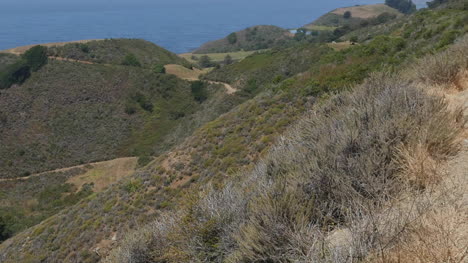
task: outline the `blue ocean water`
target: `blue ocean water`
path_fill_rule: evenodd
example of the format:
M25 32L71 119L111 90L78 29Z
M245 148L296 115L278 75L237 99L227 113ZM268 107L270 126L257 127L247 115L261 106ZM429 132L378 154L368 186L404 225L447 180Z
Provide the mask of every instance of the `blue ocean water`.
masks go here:
M269 0L173 0L169 1L155 0L87 0L76 1L64 0L0 0L0 50L31 44L68 41L84 39L121 38L142 38L153 42L176 53L188 52L206 42L223 37L231 32L255 25L275 25L287 28L294 28L309 23L321 15L337 7L384 2L381 0L329 0L325 1L307 0L291 0L287 1Z

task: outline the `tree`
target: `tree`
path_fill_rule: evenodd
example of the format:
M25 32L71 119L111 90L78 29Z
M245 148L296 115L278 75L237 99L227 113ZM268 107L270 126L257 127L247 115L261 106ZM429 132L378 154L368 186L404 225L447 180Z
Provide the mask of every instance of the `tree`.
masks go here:
M137 58L134 54L130 53L128 54L127 54L121 64L124 65L128 66L141 67L141 65Z
M237 41L237 35L234 31L234 33L229 34L227 38L229 43L231 44L235 44Z
M416 11L416 5L411 1L413 0L385 0L385 4L391 7L396 9L405 14L410 14Z
M225 65L229 65L233 63L233 60L231 56L230 55L226 55L224 59L224 63Z
M350 19L352 17L352 13L350 11L346 11L343 16L345 19Z
M48 60L47 52L47 48L43 46L38 45L31 48L27 51L21 56L25 59L27 66L29 66L32 71L35 72L39 70L43 65L47 64Z
M358 42L358 37L356 36L352 36L350 39L350 41L353 45Z
M201 81L193 81L191 85L191 90L192 94L194 97L194 99L200 103L206 100L208 96L207 93L205 83Z
M210 57L206 55L202 56L201 56L199 60L199 64L201 67L206 68L215 66Z
M307 29L303 28L299 28L299 30L298 28L294 37L295 40L300 41L305 39L307 34Z
M10 88L13 84L22 84L25 80L29 78L31 74L31 69L29 65L27 65L26 61L22 60L19 60L19 61L9 66L2 72L0 72L0 89L6 89Z

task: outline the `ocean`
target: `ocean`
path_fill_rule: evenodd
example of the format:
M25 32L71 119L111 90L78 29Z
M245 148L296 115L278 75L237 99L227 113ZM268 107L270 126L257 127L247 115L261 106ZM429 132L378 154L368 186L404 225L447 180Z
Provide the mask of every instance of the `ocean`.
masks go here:
M329 0L325 1L303 0L280 1L274 0L240 0L236 1L218 0L174 0L170 1L150 0L83 0L79 1L61 0L0 0L0 50L31 44L71 41L85 39L124 38L141 38L155 43L171 51L178 53L188 52L198 47L205 42L221 38L232 32L240 30L253 25L274 25L286 28L296 28L313 21L321 15L331 10L339 7L384 2L375 0Z

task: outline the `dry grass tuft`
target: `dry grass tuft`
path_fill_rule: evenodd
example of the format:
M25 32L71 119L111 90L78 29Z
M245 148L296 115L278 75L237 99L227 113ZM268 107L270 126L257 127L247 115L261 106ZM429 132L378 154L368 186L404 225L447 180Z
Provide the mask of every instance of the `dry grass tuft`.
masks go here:
M468 68L468 39L466 36L448 49L440 53L433 55L429 55L419 61L412 69L410 75L423 82L433 85L443 85L448 86L457 82L460 78L460 74Z
M132 251L140 251L132 258L142 258L147 261L109 261L114 262L367 262L429 262L431 257L437 261L460 262L466 257L466 246L459 246L465 235L452 235L456 228L462 226L459 196L449 195L454 187L440 188L444 176L440 172L440 164L460 151L459 138L463 128L459 110L451 112L442 98L431 95L419 85L403 80L399 76L380 74L372 77L351 92L344 92L315 108L280 139L268 155L251 171L242 173L220 189L209 188L184 211L169 216L168 224L158 219L160 227L149 231L158 231L142 246L138 240L124 245L125 251L114 251L113 258L118 259ZM449 80L445 72L440 77L444 82Z

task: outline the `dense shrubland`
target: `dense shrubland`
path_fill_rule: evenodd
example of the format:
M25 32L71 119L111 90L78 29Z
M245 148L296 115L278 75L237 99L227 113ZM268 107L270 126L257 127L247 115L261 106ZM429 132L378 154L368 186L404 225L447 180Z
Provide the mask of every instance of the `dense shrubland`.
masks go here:
M452 22L462 17L463 13L456 10L428 11L433 20L417 14L388 24L365 28L371 35L358 44L340 52L326 46L303 43L296 49L277 49L255 55L212 72L205 77L228 82L241 89L235 96L218 97L194 104L201 109L190 115L189 121L176 125L172 140L177 147L155 159L140 171L99 194L91 195L76 205L0 244L0 261L13 262L61 261L78 262L96 262L107 253L103 249L96 253L116 232L120 247L113 252L109 262L221 262L275 262L306 261L312 257L327 262L363 261L372 255L381 255L382 247L404 230L396 215L390 216L382 209L396 196L405 191L423 192L438 179L423 172L416 179L411 172L421 166L420 161L438 162L457 151L455 139L460 126L441 100L430 96L414 82L421 80L431 82L424 74L426 62L417 67L410 63L414 58L434 51L441 36L452 28ZM418 37L418 32L436 26L443 17L449 17L450 24L427 39ZM453 62L458 70L466 62L456 60L432 64L432 72L445 75L438 67ZM179 133L185 134L186 127L202 127L186 140L176 138ZM403 71L403 80L395 73L372 75L376 71ZM146 114L137 100L131 100L136 110ZM187 95L193 100L197 93L188 86ZM409 35L402 35L403 29L412 30ZM218 117L211 109L225 114ZM176 110L172 118L181 117ZM20 245L23 253L16 253ZM147 128L148 134L155 126Z
M440 98L432 96L414 81L407 81L396 75L374 75L354 91L337 95L319 107L315 107L298 123L292 126L261 161L251 171L241 172L221 185L206 186L205 191L188 198L189 203L176 212L166 213L154 222L127 236L122 246L111 255L108 262L349 262L371 260L385 262L391 248L408 232L407 225L424 214L388 204L402 193L421 193L438 183L437 175L427 165L445 160L458 151L458 138L463 126L457 113L448 112L446 103ZM467 42L465 41L449 51L459 58L451 64L457 66L459 72L467 68L467 60L464 56ZM440 69L441 64L424 65L422 60L418 71ZM415 197L414 204L419 209L430 205L424 197L420 200ZM455 254L453 259L460 259L464 254ZM427 170L408 169L417 168L426 165ZM447 78L442 84L451 84ZM442 59L442 54L434 59Z
M258 50L281 46L293 39L288 34L288 30L273 26L254 26L238 32L234 32L230 34L225 38L207 43L194 51L195 54L214 53L222 53L240 51Z
M147 68L151 68L156 65L175 64L183 65L189 67L190 65L187 61L168 51L148 41L133 39L108 39L104 40L92 41L85 43L73 43L62 46L49 48L48 54L55 57L59 57L76 60L86 61L103 64L114 64L118 65L122 64L126 65L128 64L133 66L138 65Z

